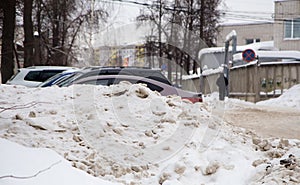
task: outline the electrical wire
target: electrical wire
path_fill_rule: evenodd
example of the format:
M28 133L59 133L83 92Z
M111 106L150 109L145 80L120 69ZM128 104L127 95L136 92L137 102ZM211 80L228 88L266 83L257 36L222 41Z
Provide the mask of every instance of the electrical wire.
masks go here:
M271 23L275 21L278 23L278 21L283 22L287 19L283 18L272 18L274 17L274 13L270 12L254 11L236 11L228 10L222 11L221 9L221 12L225 15L227 19L229 18L235 20L247 21L264 22L269 22ZM151 8L152 7L156 7L160 5L153 3L151 4L147 2L142 2L131 0L98 0L98 1L110 3L117 3L119 4L124 3L129 4L126 6L134 6ZM188 11L187 7L176 7L175 10L173 6L168 6L164 4L162 8L165 10L170 11L179 11L186 12ZM276 16L280 16L282 15L300 17L300 14L288 13L278 13L280 14L276 14ZM257 14L261 15L263 16L257 16ZM256 16L252 15L255 14Z

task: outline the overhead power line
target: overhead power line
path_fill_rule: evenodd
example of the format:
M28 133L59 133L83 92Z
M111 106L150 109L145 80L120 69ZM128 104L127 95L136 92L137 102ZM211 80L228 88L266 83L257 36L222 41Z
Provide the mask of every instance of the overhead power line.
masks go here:
M284 18L278 19L273 18L275 13L271 12L251 11L232 11L224 10L226 11L222 11L226 17L235 20L253 21L256 22L267 22L282 21L286 20ZM159 8L159 3L155 3L141 2L133 0L97 0L101 2L114 3L125 3L129 5L127 6L139 6L149 8ZM187 7L174 7L170 5L163 4L161 8L168 11L176 11L187 12L189 11ZM280 14L275 14L278 15L287 15L300 16L300 14L286 13L282 13ZM263 16L259 16L256 14L259 14ZM269 14L269 17L265 16Z
M158 3L151 3L141 2L129 0L97 0L102 2L117 3L127 3L131 5L136 5L149 8L155 8L159 9L160 7L161 5ZM179 11L184 12L190 12L188 8L189 7L175 6L175 7L171 5L162 4L162 6L161 8L164 10L171 11L175 11L175 12Z
M271 12L267 12L263 11L265 12L261 11L236 11L230 10L226 10L223 12L233 13L237 13L252 14L265 14L269 15L270 13L270 15L275 13Z

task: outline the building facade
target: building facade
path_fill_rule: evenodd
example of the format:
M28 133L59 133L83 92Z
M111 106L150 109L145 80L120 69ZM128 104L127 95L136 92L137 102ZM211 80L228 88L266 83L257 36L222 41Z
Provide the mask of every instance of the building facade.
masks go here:
M217 38L217 46L223 46L227 35L233 30L235 30L237 34L237 45L244 45L257 42L268 41L274 40L274 46L280 50L295 50L300 51L300 0L277 0L273 3L275 3L274 17L274 22L250 23L226 24L219 26L219 34Z
M219 34L217 38L217 46L221 47L224 46L225 40L226 40L226 36L233 30L235 30L237 34L237 45L245 45L258 42L266 41L270 41L274 39L273 36L273 23L271 22L263 22L261 23L247 23L229 24L221 25L219 28Z
M275 1L274 32L274 45L280 50L296 50L300 51L300 0L277 0L279 1Z

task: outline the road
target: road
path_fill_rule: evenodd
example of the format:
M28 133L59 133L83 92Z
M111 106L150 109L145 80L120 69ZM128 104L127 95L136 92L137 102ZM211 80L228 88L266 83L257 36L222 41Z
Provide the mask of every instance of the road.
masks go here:
M224 116L224 120L230 124L255 131L259 135L267 137L273 137L295 139L300 139L300 110L282 108L262 107L256 106L258 107L247 107L243 108L226 110Z

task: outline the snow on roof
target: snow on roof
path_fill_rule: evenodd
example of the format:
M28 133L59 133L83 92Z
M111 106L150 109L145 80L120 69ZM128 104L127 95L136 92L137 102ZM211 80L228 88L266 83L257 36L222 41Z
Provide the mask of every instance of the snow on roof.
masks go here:
M231 68L231 69L235 69L243 67L252 66L250 65L255 65L257 64L261 66L266 65L276 65L291 64L300 64L300 61L290 60L277 61L269 62L259 62L259 64L258 64L258 60L254 60L254 61L247 63L243 65L239 65L232 67Z
M279 59L293 59L300 60L300 51L261 51L257 50L259 51L255 51L256 55L259 58ZM242 60L242 53L238 53L233 55L233 60Z
M257 51L262 50L279 50L274 47L274 41L267 41L263 42L259 42L246 45L241 46L237 46L237 51L243 51L247 49L252 49Z
M191 75L184 75L182 76L182 80L188 80L192 79L199 78L200 75L198 74L193 74Z
M213 69L209 69L205 70L202 72L202 76L207 76L213 74L217 74L223 72L224 68L225 67L220 66L219 68Z
M192 75L182 75L182 80L187 80L197 78L201 77L200 76L199 74L201 74L201 69L199 68L197 68L197 70L196 74L193 74L193 71L190 71L190 74Z
M298 51L256 51L256 53L258 60L255 60L251 62L245 64L232 67L231 69L240 68L238 67L243 67L251 65L256 65L258 61L259 63L259 65L267 65L286 64L291 64L300 63L300 52ZM233 61L238 62L236 61L241 61L243 60L242 53L238 53L234 55L233 56ZM268 61L264 61L263 59L268 59ZM260 58L263 61L259 61ZM274 60L275 61L270 61L270 60Z
M56 69L58 70L63 69L61 70L68 69L78 69L76 67L64 66L29 66L31 67L21 68L24 69Z
M227 22L221 23L219 24L223 27L235 26L239 26L254 25L261 25L272 24L275 22L271 21L267 21L269 22L263 21L256 22L250 21L252 22L248 21L250 22Z
M274 46L274 41L266 41L264 42L253 43L251 44L241 46L237 46L236 50L237 52L241 52L247 49L252 49L256 51L263 50L277 50ZM199 51L199 57L200 59L203 54L212 53L221 53L225 52L225 47L212 47L210 48L205 48ZM231 45L229 48L229 51L233 50L232 49Z
M266 58L273 58L290 59L300 59L300 51L257 51L257 55L261 58L263 57Z

